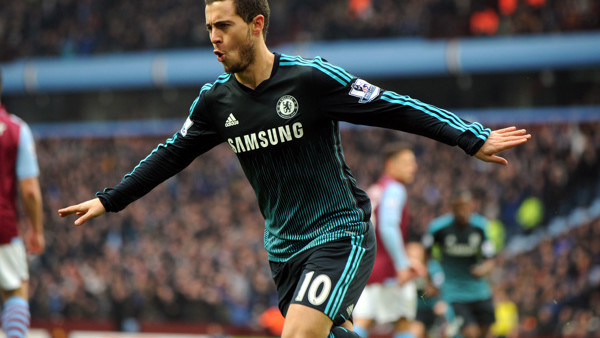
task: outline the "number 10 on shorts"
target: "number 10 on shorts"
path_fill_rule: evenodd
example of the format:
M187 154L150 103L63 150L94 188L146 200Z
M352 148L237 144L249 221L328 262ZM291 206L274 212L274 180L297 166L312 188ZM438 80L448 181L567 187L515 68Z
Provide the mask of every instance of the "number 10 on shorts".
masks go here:
M319 275L313 279L314 271L309 271L305 276L300 289L294 301L302 302L308 290L308 300L312 305L317 306L323 304L328 297L330 293L331 289L331 280L328 275L323 274Z

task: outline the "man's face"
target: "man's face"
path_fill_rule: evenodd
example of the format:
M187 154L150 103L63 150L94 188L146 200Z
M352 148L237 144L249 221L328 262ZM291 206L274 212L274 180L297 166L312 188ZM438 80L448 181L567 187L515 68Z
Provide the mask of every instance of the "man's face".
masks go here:
M212 43L214 48L214 54L217 55L217 60L223 64L225 72L230 73L238 73L244 71L254 60L254 42L251 33L251 26L245 22L236 12L233 0L225 0L223 1L216 1L206 6L205 12L206 18L206 26Z
M391 160L392 171L394 178L406 184L412 183L414 181L416 172L418 168L416 158L413 152L409 150L405 150L395 155Z
M453 201L452 206L453 211L456 220L459 224L464 225L468 224L471 214L473 211L472 201L470 198L460 197Z

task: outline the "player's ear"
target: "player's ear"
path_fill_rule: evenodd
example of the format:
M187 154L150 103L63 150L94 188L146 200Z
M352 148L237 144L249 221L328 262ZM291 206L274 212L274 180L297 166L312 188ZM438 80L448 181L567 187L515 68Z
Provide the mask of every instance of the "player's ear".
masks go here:
M251 23L252 34L254 35L258 35L262 32L264 25L264 21L265 19L263 15L262 14L258 14L260 15L255 16Z

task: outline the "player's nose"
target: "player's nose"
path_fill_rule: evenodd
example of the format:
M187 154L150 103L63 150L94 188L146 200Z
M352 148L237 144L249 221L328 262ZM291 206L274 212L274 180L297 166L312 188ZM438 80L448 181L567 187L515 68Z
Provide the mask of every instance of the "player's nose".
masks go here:
M222 36L216 30L212 30L212 31L210 34L210 38L211 42L215 47L219 44L222 43Z

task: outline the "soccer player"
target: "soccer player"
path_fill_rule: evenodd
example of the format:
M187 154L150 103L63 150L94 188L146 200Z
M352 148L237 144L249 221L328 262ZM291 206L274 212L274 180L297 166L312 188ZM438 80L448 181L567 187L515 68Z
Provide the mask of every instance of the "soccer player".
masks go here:
M460 190L452 197L451 204L452 212L434 219L431 223L427 233L423 238L423 244L429 250L436 244L439 248L441 257L439 258L442 266L445 278L441 288L441 298L451 305L456 319L461 325L460 331L465 338L486 337L490 327L495 321L494 309L490 287L484 277L493 270L495 250L493 242L488 239L485 229L489 221L482 216L473 212L472 195L468 190Z
M413 182L418 167L415 155L408 145L396 144L386 149L383 175L367 191L372 203L373 213L372 222L376 230L376 237L377 247L374 267L366 286L361 295L354 310L354 329L361 337L367 338L374 323L394 323L394 338L406 338L415 337L420 332L411 332L411 325L415 318L417 309L417 290L413 278L426 275L426 269L423 263L416 257L411 257L404 246L407 241L409 219L407 203L407 190L405 185Z
M506 164L506 160L494 154L526 142L531 136L524 130L513 127L492 131L476 123L469 123L446 111L377 87L318 57L309 61L300 57L272 53L265 44L270 12L267 0L206 0L206 26L218 61L222 63L225 73L203 87L191 106L188 117L180 131L155 149L116 185L96 194L96 198L58 210L59 216L77 213L76 226L107 212L117 212L187 166L197 157L220 143L226 142L236 155L256 195L259 207L265 219L264 243L279 296L279 307L286 319L282 337L354 337L351 320L352 310L371 272L375 255L375 240L370 218L370 204L367 194L358 187L344 159L339 132L339 121L393 128L423 135L464 149L466 153L485 161Z
M32 133L26 123L17 117L9 114L0 101L0 287L3 303L1 318L2 328L7 338L18 338L27 336L30 320L30 315L28 299L28 266L25 246L18 230L18 189L21 194L21 201L31 226L27 239L28 248L31 253L38 254L43 251L45 244L42 220L42 200L40 187L38 179L39 171ZM2 91L2 74L0 69L0 96Z

